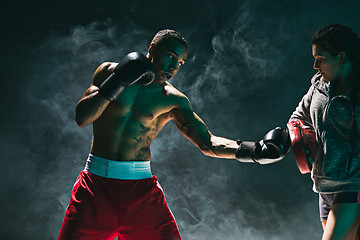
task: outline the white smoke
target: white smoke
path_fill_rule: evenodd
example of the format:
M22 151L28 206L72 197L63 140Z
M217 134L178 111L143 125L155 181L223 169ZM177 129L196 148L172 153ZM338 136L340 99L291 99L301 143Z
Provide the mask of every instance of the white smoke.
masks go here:
M1 189L7 206L0 214L2 222L7 222L6 227L0 227L2 239L15 239L20 228L26 238L55 239L59 231L74 181L83 167L90 148L92 128L79 128L74 121L75 105L90 84L93 72L103 61L117 61L128 52L135 51L146 52L149 43L155 32L143 28L128 20L116 23L109 19L85 25L73 26L67 34L53 32L30 53L23 66L26 71L26 78L22 79L24 92L18 99L22 104L18 117L25 124L15 129L22 134L14 136L8 129L0 146L5 161L0 161L3 172ZM269 0L237 2L236 9L219 8L219 3L203 3L198 23L176 29L187 37L189 44L189 60L171 83L189 97L194 109L207 124L213 134L234 139L259 140L267 130L285 122L307 86L306 75L311 76L311 57L305 58L310 50L300 48L311 47L303 43L312 33L308 23L305 28L299 25L309 22L302 12L282 12L283 6L279 11ZM180 134L173 123L169 123L152 144L152 168L164 189L168 203L176 218L183 239L250 239L274 239L320 239L321 227L318 219L316 194L312 193L309 176L300 176L291 153L282 162L269 166L258 166L254 164L242 164L232 160L213 159L202 155L199 150ZM298 65L309 58L310 64ZM313 6L302 6L306 11Z

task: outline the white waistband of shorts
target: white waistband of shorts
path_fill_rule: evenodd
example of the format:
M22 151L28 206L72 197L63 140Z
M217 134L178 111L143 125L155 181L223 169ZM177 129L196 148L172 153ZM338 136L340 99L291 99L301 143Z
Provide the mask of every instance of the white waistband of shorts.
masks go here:
M118 161L110 160L93 155L89 154L85 167L84 171L86 171L99 176L109 178L125 180L136 180L150 178L152 177L150 165L150 161Z

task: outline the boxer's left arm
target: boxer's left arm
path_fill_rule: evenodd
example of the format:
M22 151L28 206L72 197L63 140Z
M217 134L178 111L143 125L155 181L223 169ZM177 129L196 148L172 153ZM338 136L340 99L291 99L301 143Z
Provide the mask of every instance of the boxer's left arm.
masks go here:
M235 159L235 153L238 147L236 141L216 136L211 133L202 119L193 111L189 101L185 96L180 99L178 106L170 111L170 118L173 119L176 125L180 132L196 146L200 149L203 154L211 157L231 159Z

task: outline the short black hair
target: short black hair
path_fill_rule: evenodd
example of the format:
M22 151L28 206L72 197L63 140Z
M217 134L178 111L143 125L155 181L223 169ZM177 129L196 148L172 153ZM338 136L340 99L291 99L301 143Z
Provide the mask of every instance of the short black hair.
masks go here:
M187 49L188 49L187 41L185 39L182 35L174 30L169 29L165 29L160 31L159 31L154 37L151 42L151 44L153 44L157 47L158 47L164 42L167 40L172 38L177 39L182 43L184 44Z
M312 44L317 46L335 56L340 52L344 52L349 55L350 60L354 61L359 64L360 60L360 41L356 33L350 28L344 25L339 24L330 24L323 27L317 30L312 39Z

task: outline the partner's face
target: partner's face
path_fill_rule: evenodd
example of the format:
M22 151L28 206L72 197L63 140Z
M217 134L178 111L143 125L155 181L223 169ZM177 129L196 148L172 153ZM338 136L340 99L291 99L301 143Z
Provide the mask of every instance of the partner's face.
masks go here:
M339 55L335 56L328 52L313 44L312 49L312 53L315 59L313 67L315 69L321 74L324 80L324 81L329 82L340 77L341 75L341 70L340 57Z
M181 66L185 63L187 56L187 48L183 43L178 40L174 38L170 38L164 42L157 48L153 48L151 55L153 64L156 71L156 75L155 79L162 81L166 81L172 78L179 70Z

